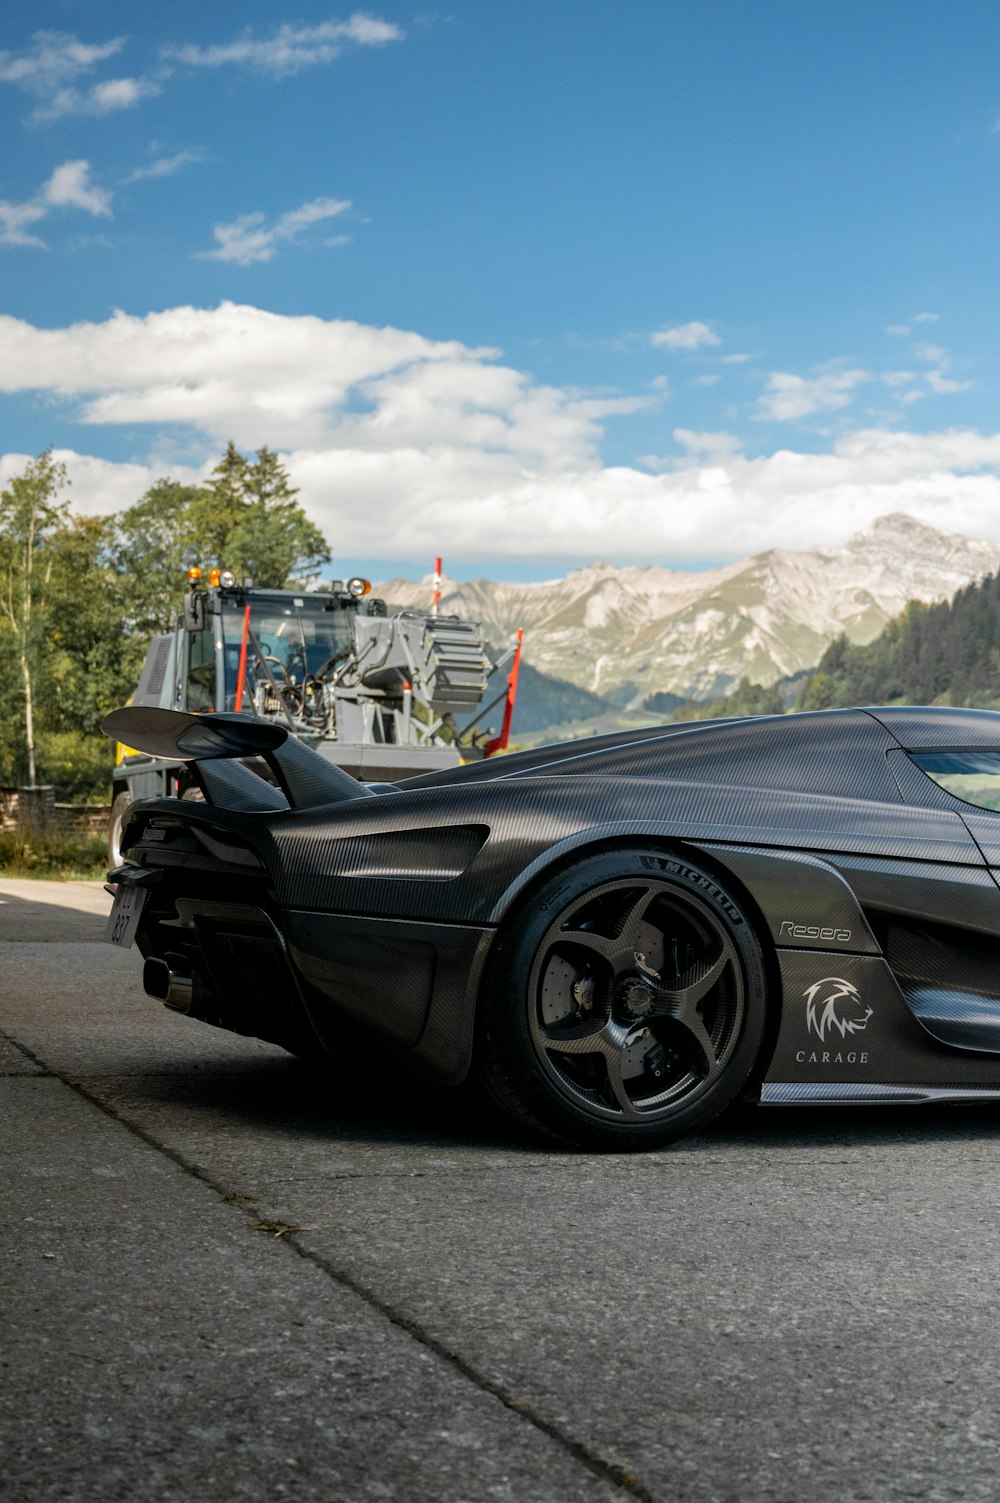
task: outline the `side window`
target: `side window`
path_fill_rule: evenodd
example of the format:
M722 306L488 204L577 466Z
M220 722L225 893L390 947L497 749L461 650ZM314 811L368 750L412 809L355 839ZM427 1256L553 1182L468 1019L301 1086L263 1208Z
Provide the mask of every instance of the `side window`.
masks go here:
M946 752L911 753L912 760L924 773L951 795L971 805L1000 812L1000 752L950 751Z
M216 665L213 633L210 628L190 634L187 692L187 710L194 712L214 710L216 701Z

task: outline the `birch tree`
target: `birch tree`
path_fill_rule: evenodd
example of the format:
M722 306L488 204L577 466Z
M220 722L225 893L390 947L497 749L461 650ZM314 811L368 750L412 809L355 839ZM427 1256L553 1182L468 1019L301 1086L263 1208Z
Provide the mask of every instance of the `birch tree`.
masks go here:
M68 508L59 496L67 481L65 467L47 450L27 464L23 472L13 477L0 494L0 620L9 634L23 693L23 723L29 787L36 786L35 690L45 639L45 600L53 563L52 544L67 524Z

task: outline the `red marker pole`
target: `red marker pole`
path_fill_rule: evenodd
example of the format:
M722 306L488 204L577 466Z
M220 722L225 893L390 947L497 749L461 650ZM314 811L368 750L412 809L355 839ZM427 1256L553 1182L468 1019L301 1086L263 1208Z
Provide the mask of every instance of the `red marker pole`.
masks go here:
M435 566L432 578L432 584L433 590L431 604L431 613L436 616L438 613L438 606L441 598L442 572L442 560L439 556L435 558Z
M499 736L486 743L485 756L489 757L498 751L505 750L509 741L513 713L516 699L518 678L522 647L523 627L517 630L516 649L508 679L508 687L501 730Z
M251 609L248 604L245 609L243 629L237 676L236 689L234 699L234 710L238 713L242 711L247 658L247 651Z

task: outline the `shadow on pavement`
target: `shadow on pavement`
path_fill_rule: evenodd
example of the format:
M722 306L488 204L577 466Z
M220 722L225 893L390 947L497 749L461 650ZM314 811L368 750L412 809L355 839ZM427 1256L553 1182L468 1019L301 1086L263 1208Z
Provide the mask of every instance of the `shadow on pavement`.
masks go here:
M9 878L0 875L0 942L55 943L97 942L102 940L112 901L101 884L77 881L60 882L40 879Z
M428 1087L374 1065L369 1074L353 1066L318 1068L293 1058L269 1057L238 1064L228 1061L224 1072L214 1068L210 1059L186 1076L177 1073L133 1076L131 1090L161 1110L174 1106L182 1113L258 1131L311 1139L431 1148L458 1147L508 1153L578 1157L578 1153L504 1122L467 1087L449 1090ZM874 1108L758 1107L744 1103L700 1133L655 1152L675 1158L721 1152L808 1152L831 1156L950 1141L994 1144L1000 1137L1000 1103L947 1103L938 1105Z
M458 1147L516 1154L546 1152L563 1157L567 1150L518 1130L500 1119L466 1087L449 1090L427 1087L377 1065L369 1076L353 1066L320 1068L291 1057L270 1056L238 1065L227 1060L225 1071L215 1070L210 1059L189 1074L132 1075L128 1083L131 1097L157 1107L160 1122L164 1108L174 1107L190 1121L193 1114L202 1119L202 1126L238 1124L249 1131L307 1139L431 1148Z

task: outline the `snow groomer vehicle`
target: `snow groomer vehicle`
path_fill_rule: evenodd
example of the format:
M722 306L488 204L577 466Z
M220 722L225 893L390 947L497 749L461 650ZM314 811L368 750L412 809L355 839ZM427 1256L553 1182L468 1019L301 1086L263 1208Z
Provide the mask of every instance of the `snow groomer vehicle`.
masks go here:
M228 570L191 568L182 616L173 631L153 637L131 705L200 713L240 711L277 724L325 758L361 779L388 780L451 767L501 751L508 744L520 659L520 634L512 649L494 662L478 622L438 613L436 602L428 610L390 611L365 579L334 580L326 590L279 590L238 583ZM201 788L184 761L175 756L152 758L139 747L120 744L116 761L109 841L109 864L119 862L122 819L134 800L158 796L200 798ZM481 730L486 717L502 705L499 733ZM464 728L456 734L453 718L461 717ZM492 684L500 690L486 700Z

